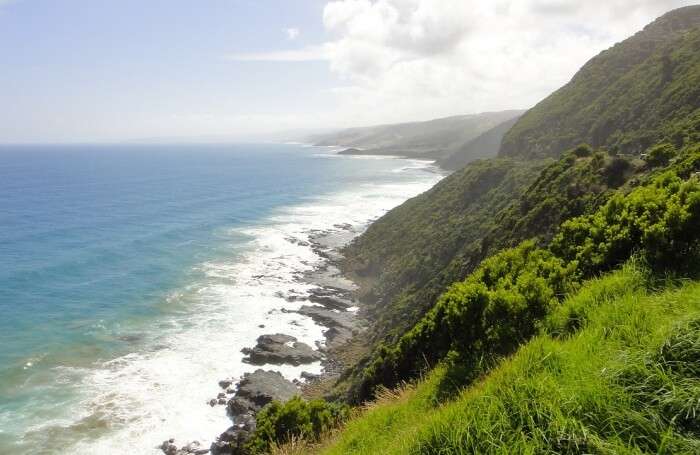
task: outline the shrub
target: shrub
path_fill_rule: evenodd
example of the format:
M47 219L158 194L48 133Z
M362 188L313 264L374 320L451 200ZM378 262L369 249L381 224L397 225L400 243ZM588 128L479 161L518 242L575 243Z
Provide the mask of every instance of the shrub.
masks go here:
M306 401L297 396L284 403L274 401L261 410L256 417L257 428L246 445L247 450L253 454L268 453L273 444L280 445L295 439L300 438L313 441L318 439L323 433L337 426L348 418L349 410L348 405L326 402L322 400Z
M617 193L603 207L593 214L578 217L563 223L559 233L553 240L552 249L557 255L567 260L576 261L581 272L587 276L615 267L628 259L635 250L639 250L653 268L660 269L682 270L687 266L691 266L699 259L700 219L700 182L695 177L685 181L672 171L668 171L656 177L650 184L638 188L626 195Z
M547 251L539 248L531 241L526 241L515 248L506 250L484 261L480 267L464 281L453 284L440 298L437 304L409 331L393 346L381 345L366 368L359 388L354 393L354 399L360 401L370 398L376 385L392 387L400 381L414 376L424 368L443 359L451 351L458 352L468 369L478 370L472 367L489 358L494 358L514 352L518 345L536 333L538 323L569 289L574 269Z
M648 165L652 167L659 167L668 165L671 159L677 154L676 150L674 146L668 143L662 143L650 148L645 159Z

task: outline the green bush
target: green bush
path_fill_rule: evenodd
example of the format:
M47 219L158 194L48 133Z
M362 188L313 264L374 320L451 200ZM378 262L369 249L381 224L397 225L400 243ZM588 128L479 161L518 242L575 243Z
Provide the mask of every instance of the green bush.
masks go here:
M322 400L306 401L297 396L284 403L274 401L263 408L256 416L256 429L251 438L246 444L246 448L250 453L257 454L268 453L273 444L280 445L297 438L301 438L312 441L316 440L325 432L337 426L348 418L349 410L348 405L326 402Z
M610 269L626 261L637 249L654 269L684 270L688 266L693 266L700 258L699 242L700 235L700 181L696 178L684 180L674 171L668 171L653 179L651 183L638 188L626 195L617 193L603 207L593 214L578 217L563 223L559 233L553 240L552 249L558 256L577 263L581 273L586 276Z
M652 167L659 167L668 165L671 159L677 154L676 150L672 144L666 143L662 143L664 144L659 144L653 147L648 151L646 155L645 160L648 165Z
M392 346L382 345L364 372L359 388L353 391L353 399L360 401L370 398L376 385L392 387L402 380L413 377L423 369L443 359L451 350L461 355L460 361L472 368L487 359L509 354L521 343L536 333L539 322L567 291L571 285L570 278L574 270L545 250L536 247L535 242L527 241L515 248L506 250L484 261L480 267L464 281L453 284L440 298L437 304L409 331Z

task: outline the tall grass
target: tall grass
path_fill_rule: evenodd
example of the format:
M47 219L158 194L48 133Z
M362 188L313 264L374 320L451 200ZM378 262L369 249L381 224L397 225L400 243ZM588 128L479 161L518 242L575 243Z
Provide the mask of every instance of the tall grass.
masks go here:
M650 279L639 267L629 266L621 270L588 282L573 296L569 298L543 323L542 332L480 380L445 403L435 399L441 384L455 366L440 366L414 388L408 388L370 407L352 420L318 451L328 454L542 454L552 453L595 454L700 454L700 282L686 282L675 285L667 283L661 291L650 290Z

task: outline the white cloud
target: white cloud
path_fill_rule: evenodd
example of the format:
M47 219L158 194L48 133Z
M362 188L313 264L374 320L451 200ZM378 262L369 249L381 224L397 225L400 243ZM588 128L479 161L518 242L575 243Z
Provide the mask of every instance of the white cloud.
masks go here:
M339 77L343 86L332 93L340 123L350 124L423 119L444 115L531 106L567 81L587 60L616 42L623 40L666 11L692 2L681 0L507 0L476 1L461 0L339 0L326 3L323 14L323 24L331 39L322 45L298 50L233 56L236 60L264 60L285 61L328 60L331 71Z
M296 28L288 28L284 30L284 31L288 39L288 40L292 41L296 39L297 39L300 34L300 29Z

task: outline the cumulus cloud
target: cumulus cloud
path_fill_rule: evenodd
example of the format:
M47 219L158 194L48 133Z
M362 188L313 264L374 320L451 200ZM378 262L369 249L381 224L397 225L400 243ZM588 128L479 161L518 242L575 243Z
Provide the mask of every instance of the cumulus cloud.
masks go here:
M325 59L341 81L341 87L331 92L344 123L361 123L423 119L450 114L529 107L566 82L592 56L629 36L666 11L693 2L682 0L512 0L471 1L466 0L336 0L325 4L322 20L330 39L321 45L297 51L235 56L239 59L293 61Z

